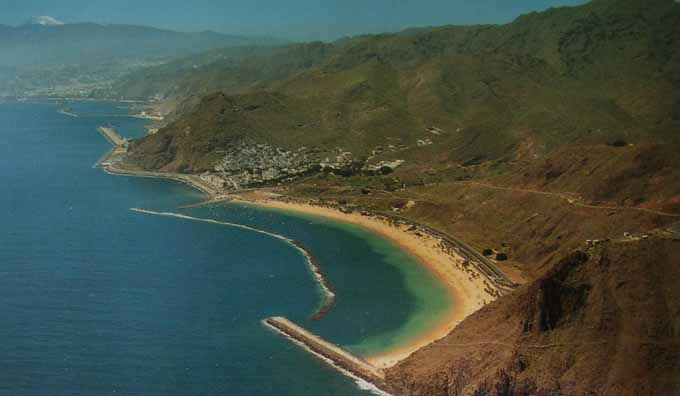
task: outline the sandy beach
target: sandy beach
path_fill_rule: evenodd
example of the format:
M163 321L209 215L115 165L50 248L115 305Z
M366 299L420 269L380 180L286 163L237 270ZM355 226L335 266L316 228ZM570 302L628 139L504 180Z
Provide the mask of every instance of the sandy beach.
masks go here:
M465 318L495 298L485 290L493 288L487 280L471 266L465 266L463 257L444 251L440 245L440 239L421 233L410 231L407 225L396 225L375 216L368 216L357 213L344 213L334 208L295 202L286 202L279 200L266 198L261 195L245 195L234 202L256 205L268 208L322 217L359 226L378 234L391 241L415 257L423 265L439 278L446 287L454 302L449 311L433 328L406 344L378 355L365 357L369 362L378 368L386 368L394 365L419 349L445 336L459 323Z
M365 357L367 361L379 368L391 367L417 350L445 336L462 320L495 298L493 294L497 289L472 265L466 265L467 261L463 257L443 248L439 237L410 230L408 225L392 223L380 217L355 213L346 213L331 207L274 199L278 195L252 192L228 197L235 202L250 204L290 212L322 217L359 226L382 236L413 256L439 279L450 294L453 302L449 311L428 331L416 337L412 341L377 355ZM112 128L100 128L100 132L108 138L114 146L114 150L105 157L101 164L107 172L121 175L168 178L184 182L205 193L211 203L225 199L219 192L194 175L170 174L155 172L134 171L119 169L112 158L119 154L115 149L121 147L122 138Z

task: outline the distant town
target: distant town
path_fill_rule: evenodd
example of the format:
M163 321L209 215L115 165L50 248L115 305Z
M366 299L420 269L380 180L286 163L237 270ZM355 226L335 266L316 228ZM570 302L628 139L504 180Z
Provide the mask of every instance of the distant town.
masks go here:
M291 151L265 144L259 144L249 139L244 139L223 152L225 157L215 166L214 172L207 172L201 175L201 179L220 189L231 190L238 190L252 186L261 185L275 182L290 181L302 176L322 172L344 175L360 174L389 174L405 162L403 160L383 161L376 164L369 164L356 160L351 152L338 148L334 150L335 156L323 156L321 150L314 148L301 147L295 151Z
M41 65L29 67L23 69L9 68L0 68L0 98L27 98L42 97L65 98L110 98L114 96L112 88L117 80L137 70L161 64L165 60L157 59L143 59L135 60L127 59L102 64L90 65L71 64L67 65Z

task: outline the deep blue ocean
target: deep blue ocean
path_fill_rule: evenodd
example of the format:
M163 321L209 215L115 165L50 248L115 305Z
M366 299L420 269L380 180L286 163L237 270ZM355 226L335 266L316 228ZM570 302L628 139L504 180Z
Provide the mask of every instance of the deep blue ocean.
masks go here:
M381 238L358 228L326 220L234 205L181 210L177 207L202 200L202 194L184 185L169 181L112 176L92 166L111 147L95 128L110 123L128 137L142 137L144 121L120 116L128 113L125 103L71 103L74 112L89 115L75 118L56 113L59 106L49 103L0 103L0 395L119 395L352 396L369 394L352 381L264 327L260 321L267 316L287 316L320 335L361 355L379 352L414 335L446 309L450 302L438 282L409 256ZM320 302L320 292L300 252L280 240L242 229L132 212L133 207L233 222L269 230L303 242L314 253L337 293L337 306L323 319L316 322L309 320Z

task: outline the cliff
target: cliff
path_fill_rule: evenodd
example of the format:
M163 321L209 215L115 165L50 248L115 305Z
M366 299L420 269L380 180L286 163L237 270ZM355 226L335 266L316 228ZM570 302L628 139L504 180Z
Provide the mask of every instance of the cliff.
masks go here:
M606 243L586 251L577 251L564 258L545 275L512 294L489 305L468 318L447 337L417 352L388 372L387 377L403 396L476 395L502 396L529 395L675 395L680 388L680 291L677 287L680 275L677 259L680 254L680 240L653 236L647 240L624 240Z

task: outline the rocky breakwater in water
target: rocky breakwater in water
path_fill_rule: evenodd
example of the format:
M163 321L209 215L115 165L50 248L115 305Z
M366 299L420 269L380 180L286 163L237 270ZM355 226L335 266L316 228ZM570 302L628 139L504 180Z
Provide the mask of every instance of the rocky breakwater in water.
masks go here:
M129 147L129 140L121 136L115 128L102 126L97 129L113 146L111 150L103 155L94 166L103 168L107 172L114 175L169 179L181 182L191 186L206 194L212 200L224 199L222 190L216 186L196 175L164 172L156 172L134 169L126 165L125 160L127 156Z
M365 381L367 385L371 385L373 392L388 395L383 389L387 388L384 373L364 360L308 331L289 320L283 317L271 317L262 321L264 325L280 334L330 364L344 374L349 376L354 379Z

